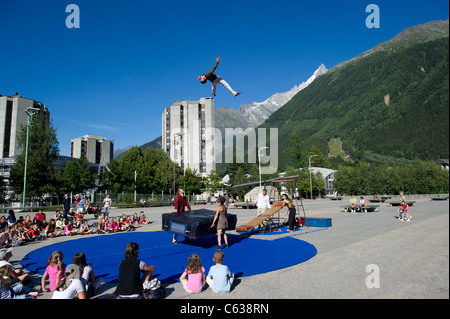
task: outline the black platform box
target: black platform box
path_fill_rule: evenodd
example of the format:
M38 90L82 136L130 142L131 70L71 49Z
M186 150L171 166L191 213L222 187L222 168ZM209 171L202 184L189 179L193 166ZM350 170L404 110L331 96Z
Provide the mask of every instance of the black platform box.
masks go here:
M200 209L198 210L193 210L190 212L186 212L179 214L174 212L172 213L166 213L162 214L162 229L169 232L195 239L202 237L211 233L216 233L216 227L210 228L215 216L215 210ZM234 214L227 214L228 224L228 230L233 230L236 228L237 220L237 216Z

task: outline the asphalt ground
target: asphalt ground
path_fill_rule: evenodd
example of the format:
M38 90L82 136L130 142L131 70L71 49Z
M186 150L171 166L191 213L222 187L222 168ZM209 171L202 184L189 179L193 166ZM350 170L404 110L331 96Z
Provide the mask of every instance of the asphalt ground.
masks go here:
M303 205L307 217L332 218L332 228L307 227L293 233L275 233L268 235L254 235L257 239L268 240L289 236L308 242L316 247L317 255L303 263L279 270L247 277L237 278L230 293L217 294L208 289L196 294L187 294L179 282L167 285L168 299L194 300L211 299L397 299L449 299L449 201L433 201L427 196L410 196L407 200L415 200L416 204L408 209L413 218L411 222L400 222L396 217L398 208L382 202L374 213L346 213L343 208L350 200L346 197L339 201L327 199L303 200ZM173 211L171 207L112 209L109 217L117 217L123 214L131 215L142 210L152 223L139 227L135 231L161 231L162 213ZM114 234L100 235L67 236L37 241L14 248L10 261L15 267L20 268L19 261L31 251L47 245L69 240L75 241L80 238L90 236L114 236ZM256 209L229 209L230 213L236 214L238 218L238 226L244 224L256 215ZM103 283L95 299L112 299L115 286L109 283ZM216 205L198 205L191 208L196 209L204 208L215 210ZM51 299L51 293L40 293L37 299ZM30 273L35 285L40 284L40 276ZM90 225L95 221L93 215L87 215ZM29 214L33 217L34 213L17 213L16 217ZM231 271L235 273L240 272L236 264ZM283 219L287 217L283 208L280 215ZM72 256L66 256L66 264L70 263ZM271 254L267 251L267 262L270 262ZM54 212L47 212L47 217L51 218ZM231 230L230 234L239 234Z

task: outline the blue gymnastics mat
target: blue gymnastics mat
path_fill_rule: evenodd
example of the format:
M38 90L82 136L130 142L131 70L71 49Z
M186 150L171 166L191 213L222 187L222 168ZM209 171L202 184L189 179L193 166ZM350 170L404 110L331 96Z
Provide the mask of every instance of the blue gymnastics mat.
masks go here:
M25 256L20 263L27 270L41 275L45 272L47 260L53 252L59 250L64 254L63 262L67 265L72 263L72 259L75 253L81 252L85 253L88 263L92 264L96 277L103 277L104 282L116 283L118 279L119 262L124 258L125 248L129 242L136 242L139 246L139 253L138 258L148 264L155 266L154 276L164 283L176 283L186 267L188 258L193 253L197 253L200 257L207 274L210 267L215 264L212 260L217 244L217 236L214 234L186 242L181 242L177 245L172 245L172 234L162 231L154 232L132 232L94 236L76 239L51 245L34 250ZM250 276L288 267L301 263L315 256L318 252L314 246L304 241L290 237L286 237L273 240L256 239L246 236L227 235L230 247L222 250L225 255L223 264L228 266L231 271L241 277ZM180 235L179 240L183 239Z

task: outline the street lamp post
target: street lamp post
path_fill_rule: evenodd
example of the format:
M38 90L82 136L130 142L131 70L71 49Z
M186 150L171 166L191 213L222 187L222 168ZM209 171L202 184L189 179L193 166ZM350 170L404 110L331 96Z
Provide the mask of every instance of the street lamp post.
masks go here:
M31 120L33 115L37 114L41 110L38 108L28 107L25 111L28 117L27 128L26 142L25 155L24 176L23 198L23 207L25 207L26 189L27 175L27 171L28 151L29 137L30 127L32 126L32 122Z
M258 157L259 173L259 184L260 192L262 191L261 178L261 164L260 160L261 154L260 155L261 150L266 149L268 149L268 147L262 147L258 149Z
M175 134L174 135L174 139L173 143L174 147L174 156L173 163L174 161L173 174L173 190L174 198L175 200L176 192L175 188L176 186L176 178L175 169L177 157L176 141L175 138L179 136L181 141L182 133L177 133ZM181 159L180 161L180 167L181 165ZM180 155L181 157L181 154Z
M311 199L313 198L312 191L312 182L311 167L311 159L312 157L316 157L318 155L313 155L309 156L309 165L310 181L310 189Z
M134 185L135 183L134 188L134 202L135 204L137 200L136 196L137 197L136 187L137 181L137 170L135 170L134 173Z

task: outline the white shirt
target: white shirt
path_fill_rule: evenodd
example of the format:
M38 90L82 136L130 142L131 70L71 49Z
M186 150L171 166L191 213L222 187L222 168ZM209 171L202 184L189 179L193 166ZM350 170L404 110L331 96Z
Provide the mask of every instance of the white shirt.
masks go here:
M68 287L63 291L58 291L56 290L53 292L52 299L73 299L76 294L85 291L85 287L80 279L73 279Z
M103 202L104 202L104 208L110 208L111 200L112 202L111 198L105 198Z
M265 197L261 192L257 197L255 201L256 206L259 208L266 208L270 209L271 207L270 203L270 199L268 195L266 193Z

